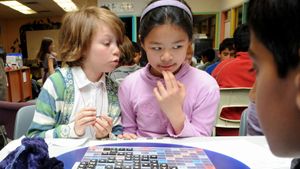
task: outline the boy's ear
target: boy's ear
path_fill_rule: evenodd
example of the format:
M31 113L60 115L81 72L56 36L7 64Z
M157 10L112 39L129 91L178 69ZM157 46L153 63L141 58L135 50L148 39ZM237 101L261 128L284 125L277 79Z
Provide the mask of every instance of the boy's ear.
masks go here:
M219 52L218 51L217 56L220 60L221 56L221 53Z
M298 109L300 110L300 72L297 72L297 75L295 77L295 81L294 81L296 89L296 104Z

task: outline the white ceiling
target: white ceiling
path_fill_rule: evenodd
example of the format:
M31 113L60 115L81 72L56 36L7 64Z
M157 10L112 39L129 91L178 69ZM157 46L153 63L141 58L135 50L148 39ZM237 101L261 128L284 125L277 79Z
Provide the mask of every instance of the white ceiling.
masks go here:
M0 19L10 19L15 18L13 19L20 18L36 18L54 16L61 16L65 14L65 13L56 3L51 0L19 0L17 1L25 5L38 12L37 14L25 15L1 4L0 5ZM73 0L74 3L79 7L81 7L85 5L97 5L97 0Z

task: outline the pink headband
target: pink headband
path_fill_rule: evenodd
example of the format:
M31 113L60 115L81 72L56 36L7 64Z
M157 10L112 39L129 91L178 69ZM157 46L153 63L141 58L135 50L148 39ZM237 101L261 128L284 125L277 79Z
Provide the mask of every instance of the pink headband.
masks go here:
M181 9L182 9L187 12L191 19L192 21L193 19L192 14L189 8L183 3L179 1L175 0L161 0L157 1L153 3L146 7L142 13L140 21L143 17L150 11L156 8L163 6L172 6L177 7Z

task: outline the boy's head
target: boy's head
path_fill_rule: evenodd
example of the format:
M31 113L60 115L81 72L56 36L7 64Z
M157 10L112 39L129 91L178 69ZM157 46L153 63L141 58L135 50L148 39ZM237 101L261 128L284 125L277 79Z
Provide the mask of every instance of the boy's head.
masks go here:
M221 61L222 61L229 58L233 58L235 57L234 42L233 38L227 38L225 39L220 43L219 48L219 57Z
M93 7L87 7L74 12L67 13L63 19L62 24L60 31L59 38L60 54L62 61L71 66L82 66L83 62L85 58L85 53L90 48L91 42L97 31L101 25L108 26L113 32L117 38L118 44L122 44L125 30L123 22L114 13L109 10L103 8Z
M249 52L253 60L257 74L256 87L257 91L256 96L256 102L259 119L263 130L272 151L276 155L281 156L300 157L300 134L298 131L300 127L300 71L299 67L300 57L300 1L296 0L250 0L248 12L248 22L251 34L251 42Z
M249 47L250 41L250 34L248 26L249 25L243 24L239 26L238 26L235 31L233 36L234 40L234 45L236 52L247 52Z
M209 62L213 62L215 58L215 53L214 49L206 49L206 50L202 52L201 56L203 63Z
M121 55L119 63L119 66L123 66L128 65L126 66L133 65L135 64L134 60L135 54L135 50L133 45L132 44L131 40L126 36L124 38L124 42L120 45Z

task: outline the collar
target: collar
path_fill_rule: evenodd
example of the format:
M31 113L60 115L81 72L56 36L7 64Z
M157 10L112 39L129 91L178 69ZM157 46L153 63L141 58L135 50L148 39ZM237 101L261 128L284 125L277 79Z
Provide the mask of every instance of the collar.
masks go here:
M79 89L83 88L89 85L93 85L94 86L99 87L103 84L105 84L105 73L103 73L103 74L99 81L97 82L91 82L87 77L85 73L80 66L76 67L73 67L72 70L74 78L74 80L76 83Z

